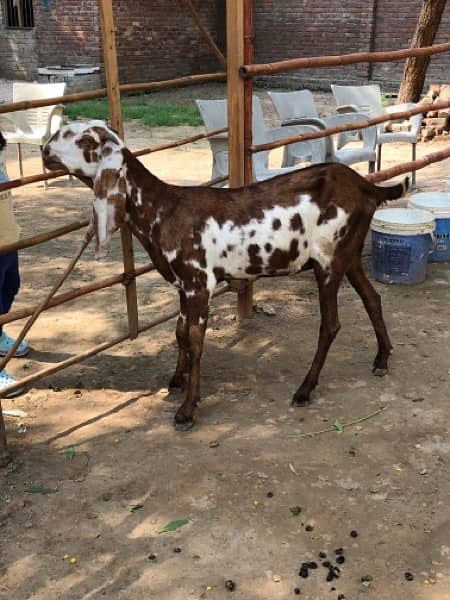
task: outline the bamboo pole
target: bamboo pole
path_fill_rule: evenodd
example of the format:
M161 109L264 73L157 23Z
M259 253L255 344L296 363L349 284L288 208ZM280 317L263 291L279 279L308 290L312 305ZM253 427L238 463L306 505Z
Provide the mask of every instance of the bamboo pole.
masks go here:
M187 7L191 14L198 28L203 35L207 43L223 67L226 67L226 59L214 41L211 35L204 25L198 13L190 0L182 0Z
M124 137L123 123L121 110L118 66L116 48L112 0L99 0L99 8L102 33L103 51L111 124L123 140ZM125 222L121 227L121 235L124 269L127 278L125 286L130 339L136 338L138 334L138 317L137 294L135 276L134 256L132 234L127 224Z
M384 122L400 120L404 120L414 115L426 112L429 110L440 110L450 107L450 100L429 105L422 104L415 108L398 112L380 115L376 117L364 119L358 122L336 126L309 133L290 136L271 142L263 144L252 145L250 149L251 153L269 150L301 141L320 138L339 133L361 129L380 124ZM291 124L296 124L294 119Z
M105 278L104 278L68 291L53 297L46 305L42 312L94 292L111 287L119 283L125 283L125 273ZM0 326L26 317L34 313L38 305L34 305L27 308L19 309L0 315ZM150 264L142 267L136 268L136 277L154 270L153 264Z
M110 341L99 344L84 352L30 375L11 385L4 388L1 393L10 394L25 386L46 376L50 375L73 365L81 362L92 356L119 344L130 338L129 332L117 337ZM168 321L179 315L179 308L178 308L162 316L154 319L148 323L140 326L138 329L138 334L142 333L158 325ZM213 298L220 296L230 290L227 284L213 294ZM1 457L2 442L1 433L1 420L0 422L0 459Z
M165 150L194 142L201 139L204 139L227 132L229 128L220 128L222 129L213 130L178 140L170 143L139 150L131 153L136 157ZM55 178L67 175L68 171L62 170L51 172L9 180L8 182L0 183L0 192L30 184Z
M318 57L309 57L286 60L272 63L260 64L246 64L241 67L240 72L242 77L254 77L260 75L267 75L301 69L308 68L321 68L326 67L348 65L366 62L372 63L377 62L393 62L416 56L427 56L450 51L450 43L445 43L421 48L411 48L392 51L354 53L343 55L337 55Z
M225 133L228 131L228 128L221 128L219 129L211 130L207 132L178 140L169 143L163 144L157 146L146 148L133 152L133 156L137 157L148 154L153 153L191 143L199 140L204 139Z
M201 84L212 81L225 81L227 76L225 72L217 72L215 73L203 74L186 76L178 78L156 82L148 82L124 84L119 87L121 93L152 91L176 87ZM102 88L94 90L69 94L63 96L36 100L23 101L12 103L0 104L0 114L60 104L67 104L87 100L102 98L107 97L107 88Z
M369 174L365 176L368 181L375 183L387 180L402 174L404 174L421 169L430 164L450 158L450 146L443 150L431 153L419 159L400 164L390 168L378 171L378 172Z
M76 222L51 231L28 238L19 241L8 245L0 246L0 255L23 249L32 247L57 238L71 232L79 230L85 227L89 224L89 220L83 220L85 221Z
M36 307L32 315L20 332L12 346L4 357L0 359L0 371L3 370L9 361L14 355L17 349L27 333L30 329L41 313L46 307L48 303L67 278L72 271L75 265L90 242L94 234L93 229L89 229L87 232L81 245L77 252L60 278L54 285L43 301L38 305Z
M246 184L245 167L245 131L244 127L245 119L245 91L244 82L239 75L239 68L244 63L245 36L244 21L247 4L239 0L227 0L227 82L228 86L227 95L229 143L229 187L240 187ZM253 297L252 284L242 281L234 281L232 287L238 293L238 314L240 319L248 318L252 315Z

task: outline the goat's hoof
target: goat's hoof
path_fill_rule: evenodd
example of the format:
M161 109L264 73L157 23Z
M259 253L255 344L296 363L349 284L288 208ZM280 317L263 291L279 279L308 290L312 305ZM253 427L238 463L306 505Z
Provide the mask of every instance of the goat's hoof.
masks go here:
M170 380L168 387L169 392L180 392L184 390L186 382L185 377L182 375L174 375Z
M194 420L191 416L191 418L181 417L177 415L175 415L174 422L174 427L176 431L180 431L184 432L190 430L194 425Z
M290 403L291 406L304 406L310 403L310 397L305 395L304 393L297 391L293 396Z
M374 376L381 377L385 376L388 372L388 368L386 367L380 367L374 366L372 370Z

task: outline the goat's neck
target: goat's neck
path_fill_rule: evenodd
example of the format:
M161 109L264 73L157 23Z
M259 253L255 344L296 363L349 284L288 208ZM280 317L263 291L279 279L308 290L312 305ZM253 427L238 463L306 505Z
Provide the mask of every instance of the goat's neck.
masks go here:
M172 205L170 190L171 186L162 181L146 169L139 160L134 157L126 147L123 151L127 186L127 207L128 223L133 233L149 254L156 267L169 281L173 275L167 271L168 266L162 252L160 241L160 224L165 215Z

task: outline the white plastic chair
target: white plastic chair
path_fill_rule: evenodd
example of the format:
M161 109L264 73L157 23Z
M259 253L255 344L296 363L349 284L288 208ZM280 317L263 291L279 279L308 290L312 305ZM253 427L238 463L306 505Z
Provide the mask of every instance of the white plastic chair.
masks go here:
M371 117L407 110L419 106L414 103L406 103L385 107L383 106L380 86L377 84L371 84L362 86L352 86L330 85L336 102L338 112L348 112L355 111L364 113ZM377 170L381 169L381 151L383 143L398 142L404 142L412 144L412 160L416 159L416 146L420 131L423 115L420 113L409 118L409 131L386 131L386 124L383 123L377 126ZM416 174L414 170L412 173L412 185L416 184Z
M39 145L41 150L47 139L60 127L63 113L63 106L58 104L49 106L24 110L0 115L0 126L7 142L17 144L20 177L23 177L23 170L21 144ZM50 98L63 96L66 83L47 83L13 82L13 102ZM44 164L42 164L43 172L45 172Z
M253 177L255 181L260 181L296 170L300 167L292 166L297 162L307 162L311 164L324 161L325 155L319 144L306 141L293 144L286 146L283 157L282 168L269 168L268 163L269 151L264 151L253 154ZM269 129L265 127L261 103L258 97L253 96L253 115L252 119L253 131L253 144L260 144L267 143L289 136L318 130L316 127L308 126ZM207 131L227 127L228 118L227 111L227 100L203 100L197 99L196 103ZM221 177L228 175L228 134L224 133L208 138L213 156L212 178Z
M319 117L312 93L308 90L287 92L268 92L283 125L302 124L310 124L321 129L364 120L366 115L354 113L348 113ZM362 145L346 147L347 142L352 141L353 138L349 136L339 135L336 149L334 146L332 137L321 138L322 143L325 144L326 160L350 165L362 162L368 162L369 173L375 170L376 150L376 127L369 127L361 131Z

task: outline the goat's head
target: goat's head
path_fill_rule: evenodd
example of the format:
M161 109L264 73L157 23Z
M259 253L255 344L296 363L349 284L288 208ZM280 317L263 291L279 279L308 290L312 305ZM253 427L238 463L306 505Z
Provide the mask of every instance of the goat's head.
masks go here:
M43 149L44 165L50 170L56 170L65 169L76 176L94 190L95 197L93 204L94 227L97 241L96 248L96 258L104 257L108 253L111 234L123 223L125 217L127 188L123 149L125 148L123 141L102 121L78 122L63 126L48 141Z

